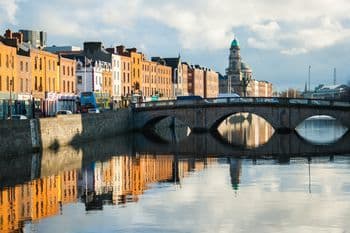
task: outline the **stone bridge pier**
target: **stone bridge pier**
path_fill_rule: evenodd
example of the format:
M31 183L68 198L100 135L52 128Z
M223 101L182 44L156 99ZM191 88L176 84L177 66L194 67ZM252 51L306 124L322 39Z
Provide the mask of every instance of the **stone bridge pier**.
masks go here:
M265 119L277 132L284 133L288 133L295 130L298 125L308 118L317 115L325 115L330 116L338 120L346 127L350 130L350 113L349 108L333 107L332 108L319 106L302 106L260 105L242 105L236 105L232 106L228 105L211 105L202 104L204 105L186 106L172 106L149 108L134 109L133 122L135 130L140 130L148 126L152 126L162 119L169 117L173 117L185 123L195 132L200 132L215 131L222 121L233 114L240 113L250 113L255 114Z

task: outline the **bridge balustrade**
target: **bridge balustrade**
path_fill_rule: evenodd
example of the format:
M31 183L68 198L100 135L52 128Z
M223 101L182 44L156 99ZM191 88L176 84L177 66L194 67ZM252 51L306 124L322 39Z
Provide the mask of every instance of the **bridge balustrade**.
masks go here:
M332 100L316 99L297 99L299 98L292 99L288 98L266 97L226 97L222 98L210 98L199 100L171 100L161 101L147 102L137 103L132 106L138 108L156 107L173 106L199 105L222 104L245 104L243 103L250 104L265 104L288 105L300 105L323 106L329 106L350 107L350 102L336 101Z
M306 105L310 102L309 101L308 99L289 99L289 103L292 104L297 104Z
M348 107L350 107L350 102L346 102L334 101L333 104L333 106Z
M325 106L330 106L331 104L332 103L328 100L309 100L310 102L308 103L312 105Z

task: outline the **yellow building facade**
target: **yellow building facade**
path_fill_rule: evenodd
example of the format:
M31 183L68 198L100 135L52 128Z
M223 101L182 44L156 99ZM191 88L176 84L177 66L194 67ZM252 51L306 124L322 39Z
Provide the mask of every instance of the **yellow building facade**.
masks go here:
M30 52L31 65L32 77L32 93L34 98L45 99L45 92L60 92L59 85L59 68L57 67L58 61L58 55L37 49L31 49Z
M0 42L0 91L2 92L9 93L11 89L12 92L18 91L17 67L18 66L17 55L17 49L14 47L8 46Z

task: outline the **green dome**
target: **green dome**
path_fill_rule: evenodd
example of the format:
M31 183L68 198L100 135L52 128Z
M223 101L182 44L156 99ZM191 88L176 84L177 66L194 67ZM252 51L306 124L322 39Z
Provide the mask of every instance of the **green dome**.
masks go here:
M237 39L235 38L231 43L231 47L239 47L239 43Z

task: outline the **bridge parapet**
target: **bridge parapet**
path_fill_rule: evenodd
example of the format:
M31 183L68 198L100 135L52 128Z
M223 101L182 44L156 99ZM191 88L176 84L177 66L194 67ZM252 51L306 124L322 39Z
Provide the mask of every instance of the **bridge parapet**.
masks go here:
M168 100L148 102L143 102L134 104L132 108L141 108L164 107L176 106L195 105L230 104L234 105L235 104L259 104L266 105L264 104L283 105L290 105L294 106L299 105L303 106L307 105L309 106L332 107L330 106L339 107L346 107L350 108L350 102L333 100L317 99L288 98L266 97L225 97L223 98L209 98L198 100L199 99L189 100Z
M275 97L268 98L260 97L234 97L230 98L216 98L189 100L173 100L153 102L138 103L133 106L134 118L134 123L135 129L141 129L149 122L155 123L156 121L168 116L176 118L184 122L193 130L206 131L211 130L215 130L220 123L229 116L238 113L246 112L255 114L262 117L272 125L274 129L280 132L286 132L293 131L303 121L311 116L320 115L327 115L335 118L342 122L343 125L350 129L350 102L346 102L330 100L318 99L277 98Z

